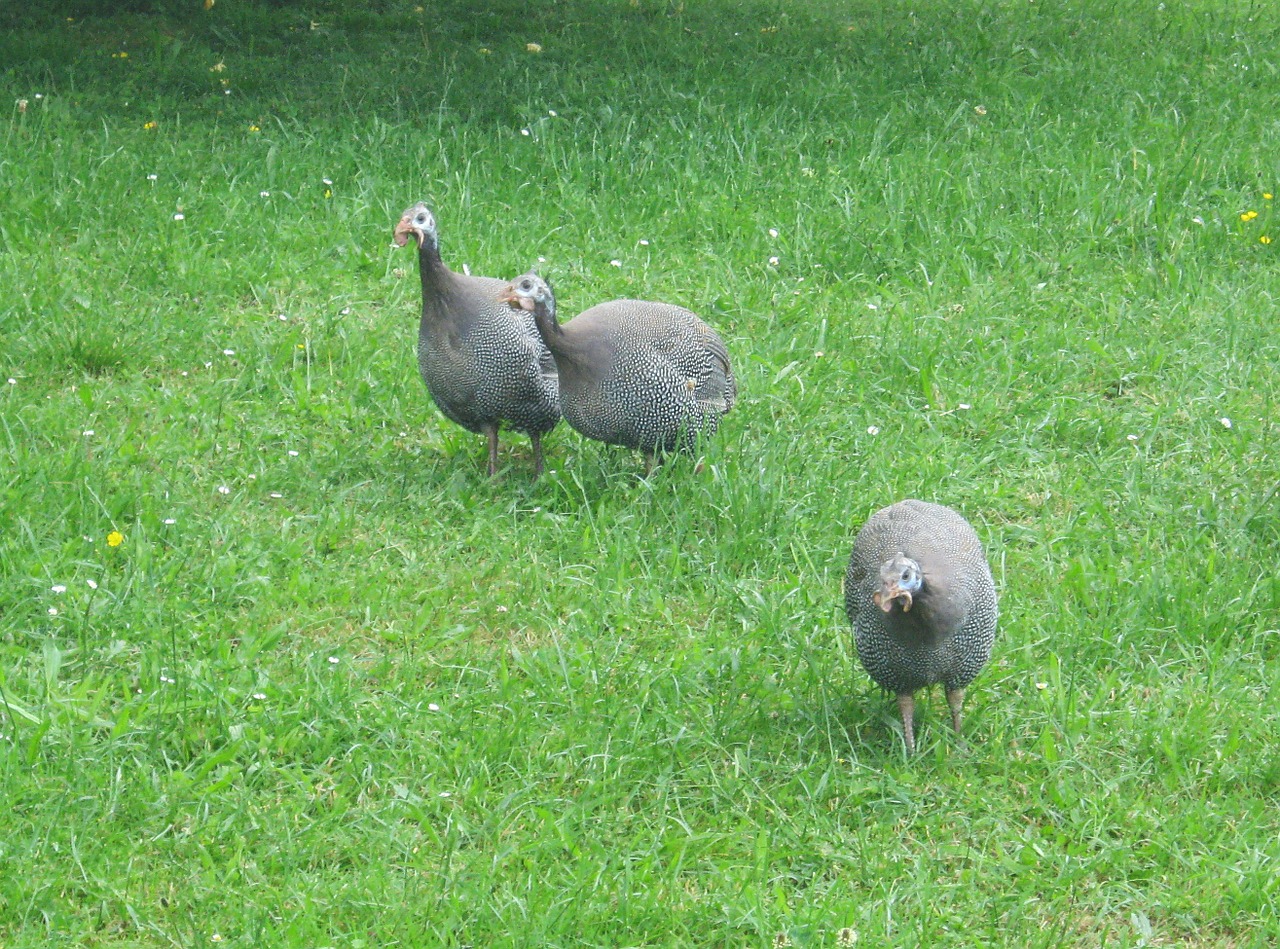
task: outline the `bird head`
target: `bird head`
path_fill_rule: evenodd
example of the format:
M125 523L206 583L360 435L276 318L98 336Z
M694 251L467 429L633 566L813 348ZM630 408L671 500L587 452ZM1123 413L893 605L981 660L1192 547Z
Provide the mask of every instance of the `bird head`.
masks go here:
M880 571L881 589L875 592L872 597L874 604L886 613L891 612L895 602L899 602L904 613L912 608L914 596L918 594L922 585L922 573L919 564L900 552L881 566Z
M405 246L411 235L415 237L420 248L430 239L434 244L436 237L436 222L430 209L424 202L420 202L404 212L394 230L394 241L399 246Z
M530 272L517 278L499 297L499 302L507 303L514 309L522 309L533 313L541 305L552 318L555 314L555 302L553 293L549 284L535 273Z

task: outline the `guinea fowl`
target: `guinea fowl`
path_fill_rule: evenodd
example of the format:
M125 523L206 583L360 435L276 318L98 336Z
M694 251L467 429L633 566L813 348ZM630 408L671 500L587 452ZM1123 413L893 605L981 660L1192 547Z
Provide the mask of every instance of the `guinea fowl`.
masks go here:
M420 202L404 212L394 230L395 243L403 247L412 235L418 243L423 302L418 345L418 367L430 394L445 416L470 431L485 434L488 440L488 470L491 477L497 472L498 430L504 424L530 435L537 475L543 470L541 436L555 427L560 418L556 366L530 315L514 312L498 298L510 283L496 278L466 276L452 272L442 261L434 216L426 204Z
M722 338L691 311L670 304L622 299L595 305L561 326L557 319L554 295L548 283L532 272L516 279L500 297L514 308L530 312L543 339L555 359L559 375L561 409L568 424L588 438L643 451L650 474L660 454L680 449L695 451L699 438L711 436L734 402L737 387Z
M856 537L845 580L845 604L860 660L875 683L897 695L907 752L914 752L914 691L941 682L944 686L955 732L960 733L964 690L986 665L992 649L997 621L997 596L989 565L976 533L963 517L946 506L906 499L873 513Z

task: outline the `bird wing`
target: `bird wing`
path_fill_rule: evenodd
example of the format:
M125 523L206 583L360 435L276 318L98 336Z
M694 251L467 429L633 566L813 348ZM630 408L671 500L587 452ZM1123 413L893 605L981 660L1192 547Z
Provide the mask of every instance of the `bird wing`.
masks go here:
M732 372L726 347L718 335L702 321L693 316L695 321L679 326L677 331L659 341L656 346L671 362L680 374L691 383L694 399L721 414L730 410L736 395L736 385Z

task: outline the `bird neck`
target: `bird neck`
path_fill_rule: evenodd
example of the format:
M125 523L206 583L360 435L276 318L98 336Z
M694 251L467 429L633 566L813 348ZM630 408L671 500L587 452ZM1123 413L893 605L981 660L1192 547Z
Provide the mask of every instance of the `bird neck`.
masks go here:
M419 250L420 273L422 290L422 311L420 323L420 334L434 334L457 321L454 305L460 277L450 270L443 262L437 245L428 239Z
M959 628L962 617L954 615L954 611L947 608L947 597L933 597L929 584L925 581L914 595L911 609L905 612L897 602L886 618L891 629L904 640L932 645L938 645L950 639Z
M553 311L544 304L539 303L533 310L534 319L539 333L546 345L554 352L563 348L564 341L564 332Z
M419 252L420 275L424 294L438 287L443 281L446 275L452 272L443 263L438 244L434 240L427 239L420 245Z

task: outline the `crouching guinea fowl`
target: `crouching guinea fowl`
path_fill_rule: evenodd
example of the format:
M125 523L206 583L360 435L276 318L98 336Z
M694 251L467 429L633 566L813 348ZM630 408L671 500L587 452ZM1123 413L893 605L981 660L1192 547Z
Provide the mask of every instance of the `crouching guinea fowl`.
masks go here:
M529 314L514 311L498 298L510 283L495 278L467 276L452 272L442 261L434 216L423 202L406 210L394 230L395 243L403 247L412 235L418 244L423 303L418 342L418 365L427 389L444 415L468 430L488 436L488 471L491 476L497 472L498 430L503 425L528 433L532 442L536 474L543 470L541 436L554 428L560 417L555 363Z
M548 283L532 272L516 279L502 296L513 308L531 313L542 338L554 357L559 375L561 409L568 424L589 438L642 451L650 473L663 453L678 450L695 451L699 439L714 434L721 418L734 404L736 385L725 344L717 334L691 311L670 304L622 299L595 305L561 326L558 321L554 296Z
M875 683L897 695L907 752L914 752L914 692L940 682L944 686L955 732L960 733L964 691L989 661L997 623L997 596L989 565L978 536L962 516L945 506L914 500L905 500L873 513L856 537L845 580L845 603L860 660Z

